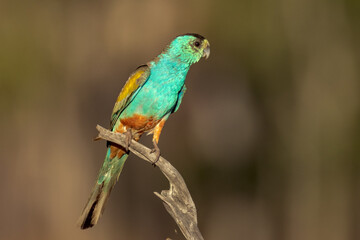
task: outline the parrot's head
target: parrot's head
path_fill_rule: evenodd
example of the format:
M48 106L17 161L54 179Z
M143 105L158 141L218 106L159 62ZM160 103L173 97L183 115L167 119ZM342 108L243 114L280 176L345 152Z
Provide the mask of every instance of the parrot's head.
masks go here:
M198 34L192 33L187 33L177 37L171 42L166 51L171 57L179 61L186 63L193 64L199 61L203 57L208 58L210 54L210 45L209 41L202 36Z

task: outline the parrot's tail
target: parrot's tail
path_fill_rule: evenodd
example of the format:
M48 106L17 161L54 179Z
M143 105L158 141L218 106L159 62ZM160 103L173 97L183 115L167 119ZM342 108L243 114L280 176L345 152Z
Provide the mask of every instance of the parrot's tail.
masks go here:
M104 206L110 194L113 187L117 181L122 169L125 162L128 156L125 151L121 148L116 149L116 147L109 145L106 157L103 165L99 173L98 179L87 203L78 221L78 225L80 225L81 229L86 229L95 226L104 209Z

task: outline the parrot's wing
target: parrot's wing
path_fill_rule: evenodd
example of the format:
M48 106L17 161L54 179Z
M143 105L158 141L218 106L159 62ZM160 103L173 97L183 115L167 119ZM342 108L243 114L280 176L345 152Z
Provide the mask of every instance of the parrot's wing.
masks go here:
M148 65L143 65L139 67L131 74L126 83L122 89L118 97L112 112L111 120L110 129L112 129L116 123L121 113L127 106L132 100L135 96L140 88L142 87L149 77L150 75L150 69Z
M171 112L176 112L180 106L181 103L185 92L186 92L186 88L187 89L185 85L184 84L178 95L178 98L175 106L173 111Z

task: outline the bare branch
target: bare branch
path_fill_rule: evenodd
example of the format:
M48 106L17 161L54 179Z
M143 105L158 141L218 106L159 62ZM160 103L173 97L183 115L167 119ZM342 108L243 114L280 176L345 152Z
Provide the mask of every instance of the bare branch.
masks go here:
M180 174L167 160L160 156L159 160L156 164L169 181L170 186L170 190L162 190L160 194L156 192L153 193L162 200L166 209L173 218L187 240L204 240L197 226L197 214L195 205L188 190L184 180ZM143 145L133 140L132 141L129 148L131 152L143 159L151 163L155 162L155 154L150 152L152 151ZM98 125L97 124L97 129L99 132L98 138L113 142L123 146L125 146L126 137L122 134L112 132Z

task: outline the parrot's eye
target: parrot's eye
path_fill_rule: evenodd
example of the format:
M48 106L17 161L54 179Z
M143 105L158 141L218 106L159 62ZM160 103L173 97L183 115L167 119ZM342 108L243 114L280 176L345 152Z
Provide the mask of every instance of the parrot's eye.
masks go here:
M193 44L197 47L201 46L200 45L200 42L198 41L197 41Z

